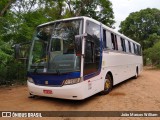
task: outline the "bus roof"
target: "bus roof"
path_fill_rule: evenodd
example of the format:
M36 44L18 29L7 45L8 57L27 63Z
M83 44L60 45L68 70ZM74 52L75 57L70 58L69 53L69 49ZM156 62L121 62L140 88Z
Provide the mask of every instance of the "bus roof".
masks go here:
M38 27L44 26L50 24L57 22L70 20L79 19L83 19L85 17L81 16L79 17L74 17L63 19L53 21L42 24L41 23Z
M141 45L139 43L124 35L120 33L109 27L94 19L84 16L77 16L79 17L74 17L63 19L53 21L42 24L41 23L38 27L44 26L50 24L52 24L56 22L65 21L79 19L89 20L95 23L100 25L101 24L103 28L104 28L109 31L116 34L117 35L118 35L123 38L133 42L139 45Z

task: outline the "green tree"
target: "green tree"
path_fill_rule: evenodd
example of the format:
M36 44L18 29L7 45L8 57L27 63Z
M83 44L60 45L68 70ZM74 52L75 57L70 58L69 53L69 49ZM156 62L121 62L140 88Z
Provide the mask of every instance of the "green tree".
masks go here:
M151 61L152 65L160 67L160 38L158 43L157 41L157 43L152 46L154 47L149 48L144 51L144 54L148 61Z
M120 27L119 33L120 32L138 42L141 44L143 49L146 49L152 45L154 41L147 41L151 34L157 34L157 36L160 36L160 10L155 8L152 9L148 8L147 9L139 10L141 11L131 13L125 20L121 22ZM150 43L151 45L147 44Z
M146 49L149 48L153 47L153 45L158 44L156 43L160 41L160 35L156 34L158 33L152 33L154 34L150 34L148 38L144 41L145 47Z
M87 16L95 19L110 27L113 27L113 24L116 22L112 19L114 19L112 7L112 3L108 0L65 0L65 2L66 2L68 6L67 11L71 12L70 13L70 16Z

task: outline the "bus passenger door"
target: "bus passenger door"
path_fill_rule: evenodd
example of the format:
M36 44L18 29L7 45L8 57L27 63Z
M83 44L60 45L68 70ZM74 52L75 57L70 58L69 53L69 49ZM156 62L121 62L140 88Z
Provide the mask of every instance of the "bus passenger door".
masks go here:
M90 21L87 21L86 30L87 36L85 38L85 45L84 50L85 48L84 53L85 53L84 58L84 74L82 75L86 76L91 74L95 76L95 74L98 74L96 73L101 71L99 71L101 66L100 63L101 63L100 60L101 55L100 38L100 25L97 24Z
M84 71L83 69L84 80L88 80L88 89L89 94L94 94L98 91L100 91L100 86L99 82L101 82L99 74L100 74L101 66L101 49L100 32L100 25L94 23L90 21L87 21L86 26L86 30L87 36L85 38L84 55Z
M95 43L94 42L87 39L86 38L85 45L85 50L84 65L84 75L89 75L87 74L93 73L97 71L97 67L99 66L96 66L95 55L95 50L94 52L95 47Z

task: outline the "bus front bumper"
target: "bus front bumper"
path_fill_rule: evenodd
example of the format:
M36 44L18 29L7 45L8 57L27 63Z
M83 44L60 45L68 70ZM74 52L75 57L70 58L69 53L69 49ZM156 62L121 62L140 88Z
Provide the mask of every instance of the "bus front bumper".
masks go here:
M77 100L81 100L85 98L86 98L83 84L84 82L79 83L77 84L71 85L67 85L59 87L55 87L43 86L36 85L33 83L27 81L27 83L29 91L32 95L43 96L57 98L68 99ZM50 91L47 93L43 92L45 91Z

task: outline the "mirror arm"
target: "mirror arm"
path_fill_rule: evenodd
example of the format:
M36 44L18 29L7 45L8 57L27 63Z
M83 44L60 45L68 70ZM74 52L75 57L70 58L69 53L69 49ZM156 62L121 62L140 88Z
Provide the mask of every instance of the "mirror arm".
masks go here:
M83 34L74 36L77 37L86 37L87 35L87 33L85 33Z

